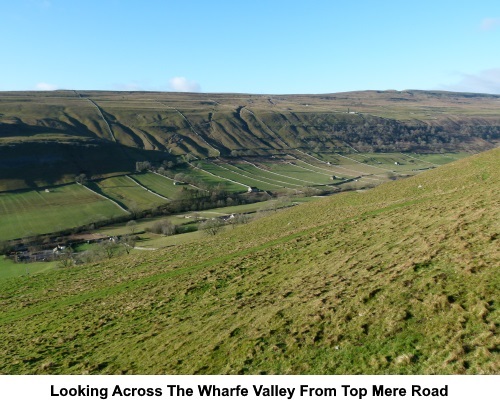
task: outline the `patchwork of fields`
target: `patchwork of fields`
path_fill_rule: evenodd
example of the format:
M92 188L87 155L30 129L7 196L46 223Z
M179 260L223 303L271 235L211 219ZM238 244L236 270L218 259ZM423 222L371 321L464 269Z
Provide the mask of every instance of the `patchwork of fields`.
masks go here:
M122 175L89 182L86 188L75 184L50 188L48 193L43 189L36 190L0 193L0 241L55 232L118 217L128 218L135 213L167 205L172 202L189 198L189 191L199 191L224 190L228 193L246 193L249 189L262 191L275 195L322 194L355 189L369 188L398 177L412 175L458 158L465 154L418 155L399 153L316 153L293 150L286 154L255 158L218 158L198 160L171 171L171 177L151 172ZM196 180L196 184L174 182L173 176L182 174Z

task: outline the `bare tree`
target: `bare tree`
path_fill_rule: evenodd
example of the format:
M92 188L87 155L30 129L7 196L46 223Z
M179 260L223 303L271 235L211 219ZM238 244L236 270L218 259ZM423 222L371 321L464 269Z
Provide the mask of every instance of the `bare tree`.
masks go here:
M124 248L127 254L129 254L131 250L135 247L137 238L131 235L125 235L120 238L120 243Z
M141 212L141 210L138 204L134 201L128 205L128 209L131 214L132 214L133 218L137 218L137 217Z
M223 226L224 226L224 221L219 218L212 218L200 224L199 229L204 231L207 235L214 236L221 231Z
M152 165L151 164L149 161L145 161L141 162L136 162L136 170L137 172L141 172L149 170L151 170Z
M171 222L171 221L167 219L162 219L164 220L157 221L150 226L152 227L147 228L148 231L153 233L162 234L168 236L175 235L178 231L178 227Z
M131 235L135 234L135 233L137 230L137 222L135 220L131 220L127 222L127 226Z
M112 258L117 253L119 249L119 245L112 240L108 240L100 243L100 246L103 251L108 259Z

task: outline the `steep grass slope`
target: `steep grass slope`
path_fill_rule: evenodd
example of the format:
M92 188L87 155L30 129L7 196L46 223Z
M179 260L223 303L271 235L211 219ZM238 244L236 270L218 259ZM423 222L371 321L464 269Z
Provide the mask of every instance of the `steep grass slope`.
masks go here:
M364 193L345 193L293 208L200 242L153 252L124 261L119 259L89 266L2 281L0 285L0 372L9 373L411 373L499 373L498 294L500 287L498 234L500 230L500 149L495 149L413 177L383 185Z

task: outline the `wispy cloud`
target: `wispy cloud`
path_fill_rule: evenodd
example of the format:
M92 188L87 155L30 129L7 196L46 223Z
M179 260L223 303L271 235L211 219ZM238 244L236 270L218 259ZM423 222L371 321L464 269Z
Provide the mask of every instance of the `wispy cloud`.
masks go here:
M57 89L58 87L58 86L53 84L42 82L40 82L35 85L35 90L44 91L52 91Z
M480 29L483 31L490 31L495 29L500 26L500 18L485 18L481 21L480 25Z
M460 79L455 84L443 86L446 90L468 92L500 94L500 68L495 68L491 69L485 70L475 74L460 73Z
M202 91L200 86L197 82L189 80L184 77L172 77L169 82L169 86L170 90L178 92L198 92Z

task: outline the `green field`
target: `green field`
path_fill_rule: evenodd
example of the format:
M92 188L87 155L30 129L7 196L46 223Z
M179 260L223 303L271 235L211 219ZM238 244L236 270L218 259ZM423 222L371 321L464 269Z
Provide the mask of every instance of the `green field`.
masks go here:
M436 165L440 165L450 163L458 159L461 159L469 155L468 153L460 152L450 153L428 154L410 153L405 154L415 159L416 161L421 160L423 164L430 163Z
M16 277L28 277L37 274L52 270L57 268L57 262L22 263L15 263L11 260L4 257L0 256L0 279L4 279Z
M212 187L221 187L229 192L246 192L247 188L241 185L228 180L228 176L219 175L224 178L217 177L218 171L205 171L192 167L190 167L185 170L182 170L182 174L183 173L193 176L199 179L206 184ZM203 162L201 168L205 170L205 162ZM208 168L212 169L212 165L208 163Z
M347 156L372 166L378 167L382 170L386 170L398 172L409 172L434 168L435 166L430 163L426 163L416 159L413 159L408 155L400 153L378 153L380 154L372 153L373 154L367 153L365 154L355 154L345 155Z
M347 179L361 175L348 170L344 170L342 167L334 166L328 166L319 162L312 160L307 160L301 157L293 162L295 165L305 170L311 170L315 173L323 175L332 176L336 176L341 177Z
M343 193L288 209L233 229L227 228L217 236L175 246L75 268L0 281L3 308L0 312L0 372L10 374L381 374L498 374L499 318L497 295L500 288L498 236L499 211L499 149L399 181L387 183L363 193Z
M124 206L128 209L137 210L144 210L153 208L166 203L166 200L159 197L145 190L130 179L125 176L118 176L94 182L99 192Z
M332 176L311 171L296 165L294 161L291 160L286 163L279 164L266 164L266 167L271 171L277 174L293 177L294 178L303 180L305 183L305 185L318 184L333 184Z
M0 193L0 240L8 240L26 236L31 236L64 230L109 218L124 216L123 212L112 203L77 184L49 188L50 193L43 190L18 192L8 192Z
M189 185L174 185L172 180L157 174L151 173L145 173L141 174L137 174L131 175L131 177L147 188L159 194L172 200L182 198L182 194L184 189L191 190L195 190L195 188Z
M269 191L273 191L285 188L284 185L267 179L259 178L247 172L241 171L236 167L226 163L210 163L205 166L207 170L219 176L227 178L241 183L251 187L255 187L261 190Z
M327 168L331 170L339 170L351 176L370 175L380 175L385 173L392 168L386 168L378 167L366 164L363 163L362 157L357 154L349 154L341 155L334 153L331 154L323 153L318 155L322 161L331 163L328 165L315 159L305 157L303 154L300 158L320 167ZM309 155L313 156L315 155L311 154Z
M287 177L281 176L266 170L260 168L248 163L236 163L232 165L232 169L236 168L240 170L246 174L246 175L253 176L257 179L262 179L286 187L298 188L308 186L310 186L310 183L305 182L300 179L296 179L289 175Z

